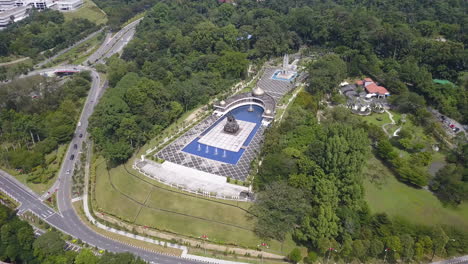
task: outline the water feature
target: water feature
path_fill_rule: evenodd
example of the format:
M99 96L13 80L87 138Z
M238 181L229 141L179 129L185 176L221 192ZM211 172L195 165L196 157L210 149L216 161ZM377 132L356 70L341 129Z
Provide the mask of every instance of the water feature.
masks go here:
M250 133L246 140L243 143L244 148L242 148L236 152L220 148L214 148L213 152L209 150L209 146L198 142L200 137L196 138L182 149L182 151L198 156L226 163L232 164L236 164L240 159L245 151L245 147L247 147L250 143L253 138L261 125L263 112L263 108L258 105L250 105L241 106L230 111L231 114L238 120L240 120L255 123L255 127ZM198 136L202 136L207 133L220 122L221 122L226 118L227 114L217 121ZM249 108L252 108L253 112L249 112ZM221 153L221 150L223 155L217 155Z
M275 80L286 81L292 81L297 75L297 73L292 71L288 71L286 72L282 70L279 70L275 72L271 78Z

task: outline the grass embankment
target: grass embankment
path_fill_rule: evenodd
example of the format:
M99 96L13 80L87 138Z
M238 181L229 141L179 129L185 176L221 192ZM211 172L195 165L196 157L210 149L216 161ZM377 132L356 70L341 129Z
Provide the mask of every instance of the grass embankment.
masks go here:
M447 225L456 227L463 230L468 231L468 204L463 202L458 208L446 207L429 191L422 189L416 189L408 186L398 181L390 170L380 161L373 157L371 157L364 172L365 178L364 184L365 190L365 197L373 213L386 213L391 216L404 218L413 223L424 225Z
M21 182L30 188L38 194L42 194L50 188L53 184L59 172L62 161L68 145L62 144L57 149L50 153L45 156L46 163L49 165L43 169L40 169L27 174L22 174L15 170L11 169L5 169L8 173L12 175ZM52 172L50 171L55 171L52 177L48 179L46 183L35 183L27 180L34 174ZM46 171L48 172L42 172L42 170Z
M130 244L134 246L148 250L153 251L164 253L177 256L181 256L181 250L173 248L166 247L150 243L120 235L101 229L89 223L84 213L82 201L73 203L73 207L82 221L84 223L91 229L96 232L106 237L126 244Z
M93 1L89 0L84 0L83 6L75 11L65 12L64 15L66 21L69 21L75 18L82 18L87 19L94 23L98 25L107 23L107 17L106 13L99 8Z
M141 226L145 225L156 229L189 237L197 238L204 234L208 236L211 242L223 244L237 245L246 247L255 248L262 240L253 233L254 218L245 211L251 204L240 202L215 200L189 194L166 186L145 177L132 170L129 165L116 167L108 171L101 157L94 164L96 173L95 198L98 210L118 217L128 222ZM277 241L270 241L270 252L286 254L294 247L293 241L289 238L283 245Z
M127 21L121 26L122 28L139 19L145 16L146 15L146 11L142 12L136 15Z

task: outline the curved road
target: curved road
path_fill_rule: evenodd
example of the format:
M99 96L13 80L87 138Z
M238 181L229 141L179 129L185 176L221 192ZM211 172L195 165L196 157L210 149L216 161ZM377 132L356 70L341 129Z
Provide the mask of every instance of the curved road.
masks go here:
M151 263L161 263L166 264L175 263L179 264L200 263L195 261L160 254L125 244L116 241L105 237L93 231L85 224L81 220L74 210L71 200L71 175L73 175L74 163L79 157L81 150L82 143L87 136L88 119L91 115L99 99L108 84L101 85L101 80L99 75L93 68L84 66L63 66L34 71L19 78L63 70L91 71L92 85L90 90L79 120L79 124L75 131L75 135L69 146L61 166L57 180L48 192L41 197L34 193L27 187L18 181L12 176L0 169L0 190L6 193L21 204L18 209L19 213L30 211L52 226L86 243L99 248L113 252L129 252L138 256ZM121 50L134 34L135 28L140 20L130 24L119 32L102 48L92 55L95 61L99 61L112 55ZM42 202L46 199L56 191L57 193L57 201L59 214ZM71 161L71 155L75 156ZM66 173L70 170L69 174Z

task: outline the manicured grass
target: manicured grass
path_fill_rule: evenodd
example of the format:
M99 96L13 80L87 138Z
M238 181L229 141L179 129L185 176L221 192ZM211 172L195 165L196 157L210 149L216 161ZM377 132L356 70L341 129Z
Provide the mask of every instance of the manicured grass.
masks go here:
M374 124L380 127L384 124L389 123L391 123L391 121L387 113L383 112L385 113L373 113L370 115L366 116L362 116L362 119L367 122L371 124Z
M136 215L139 210L141 206L137 203L129 199L124 196L113 190L107 174L106 166L102 159L97 160L96 173L96 184L95 188L94 197L93 197L96 201L98 210L103 210L108 213L118 216L123 219L130 222L134 220L134 216ZM117 180L113 182L118 182Z
M140 240L129 238L129 237L113 233L99 228L89 223L84 213L82 201L73 203L73 206L78 215L81 219L83 223L85 223L89 228L98 233L104 236L113 240L121 242L127 244L129 244L152 251L160 252L172 255L179 256L181 255L181 250L169 247L165 247L151 243L145 242Z
M111 180L116 189L113 189L102 158L99 158L94 164L96 168L96 182L95 199L99 210L138 225L144 225L185 236L196 238L206 233L211 241L219 243L237 245L254 248L262 241L253 233L254 221L242 208L246 209L250 207L250 203L209 199L185 193L179 190L170 188L146 177L131 169L131 164L126 165L128 173L122 165L110 170ZM269 241L270 247L269 251L280 254L287 254L295 245L290 237L283 243L283 247L279 241ZM235 205L241 208L234 207L229 205ZM143 202L145 206L138 204Z
M75 11L68 12L64 12L65 20L67 21L71 20L75 18L82 18L87 19L99 25L100 24L105 24L107 21L107 16L93 1L89 0L84 0L83 6L77 10Z
M385 212L391 216L404 218L414 223L424 225L450 225L468 231L468 204L465 203L456 208L446 207L430 192L426 190L412 188L398 181L388 168L373 156L369 161L366 170L364 171L365 179L364 183L365 189L365 197L373 213L381 213Z

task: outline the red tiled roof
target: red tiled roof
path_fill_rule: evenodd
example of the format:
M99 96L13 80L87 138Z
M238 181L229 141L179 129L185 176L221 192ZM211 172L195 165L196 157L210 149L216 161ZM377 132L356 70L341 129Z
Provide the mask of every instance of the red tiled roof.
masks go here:
M357 85L361 86L365 84L364 83L362 80L357 80L356 82L356 86Z
M364 81L367 82L375 82L370 78L365 78Z
M368 85L364 88L369 92L367 93L373 93L382 95L389 94L388 90L384 87L376 85L375 83L372 83Z

